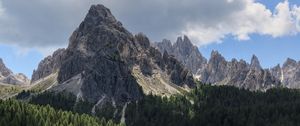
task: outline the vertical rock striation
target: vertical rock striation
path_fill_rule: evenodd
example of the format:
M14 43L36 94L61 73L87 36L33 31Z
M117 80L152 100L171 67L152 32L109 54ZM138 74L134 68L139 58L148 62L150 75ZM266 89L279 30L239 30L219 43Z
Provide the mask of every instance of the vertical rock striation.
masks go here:
M59 73L57 78L58 84L49 90L56 91L67 91L76 95L80 98L99 105L109 102L112 104L123 105L127 102L141 99L145 93L170 94L178 92L181 89L196 87L191 73L178 61L173 57L166 54L162 55L158 50L150 46L150 41L143 33L133 35L123 27L121 23L111 14L110 10L102 5L92 5L84 20L80 25L73 33L70 38L68 48L56 51L53 55L46 58L41 62L38 68L33 74L33 81L44 80L42 79L57 71Z

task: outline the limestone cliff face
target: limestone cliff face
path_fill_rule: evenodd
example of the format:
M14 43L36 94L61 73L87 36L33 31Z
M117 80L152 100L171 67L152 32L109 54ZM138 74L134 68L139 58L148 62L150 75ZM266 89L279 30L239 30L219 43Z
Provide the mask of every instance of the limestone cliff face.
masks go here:
M250 64L247 63L243 60L237 61L235 58L230 61L226 61L224 57L216 51L211 52L211 58L207 61L201 54L197 48L190 41L185 35L184 38L179 37L173 45L171 41L165 39L161 42L153 43L152 46L158 49L162 53L167 52L168 54L173 56L177 59L190 70L193 72L194 76L204 83L218 85L232 85L237 87L246 88L252 90L264 90L275 87L300 88L300 61L298 62L292 59L288 58L282 66L278 65L270 69L264 69L262 68L258 59L255 55L253 55Z
M4 77L9 75L12 74L13 74L13 72L5 66L5 65L2 59L0 57L0 72L1 76L5 76Z
M211 58L208 63L206 68L201 72L198 73L200 77L199 79L203 82L205 83L209 83L215 85L230 85L234 86L251 90L265 90L273 87L277 87L280 86L280 81L271 74L270 71L261 67L257 57L254 54L253 56L250 64L248 64L244 61L242 60L238 61L235 59L229 62L224 59L218 52L214 51L213 51L211 55Z
M193 45L190 41L186 35L184 38L179 37L176 42L177 43L172 44L170 40L163 40L162 42L154 43L153 42L153 46L158 49L163 53L165 51L179 60L183 64L193 72L194 76L204 83L208 84L219 85L230 85L242 88L253 90L265 90L274 87L280 86L280 79L274 76L270 70L264 69L262 68L258 59L255 55L252 56L251 63L249 64L243 60L237 61L235 58L230 61L226 61L224 57L218 52L214 50L211 54L211 58L208 61L202 56L197 47Z
M252 58L251 63L249 67L250 68L246 77L243 83L243 87L248 88L246 89L259 90L264 90L269 89L275 87L279 87L281 84L279 79L273 76L272 75L269 69L262 69L262 68L259 62L257 57L254 55Z
M0 57L0 83L8 84L19 85L25 85L29 84L30 80L23 74L22 73L14 74L11 70L6 67L2 59Z
M282 66L278 65L275 67L271 69L271 74L277 78L280 79L283 87L294 88L300 89L300 62L298 62L292 59L288 58Z
M194 74L195 74L200 70L202 70L207 62L207 58L206 60L199 51L197 47L193 45L187 36L182 37L178 37L176 42L173 45L170 40L166 40L165 38L162 42L153 43L153 46L158 49L161 53L164 53L164 51L168 52L169 54L174 56L180 61Z
M111 14L110 10L102 5L93 5L90 9L84 20L71 36L68 47L64 50L56 51L53 55L46 58L41 62L38 68L33 75L33 81L39 81L55 72L58 72L57 80L58 84L51 88L52 91L67 91L77 95L78 98L94 103L107 101L115 104L124 104L125 102L138 100L142 98L145 93L151 93L159 95L167 95L181 92L183 90L196 87L191 73L178 61L173 57L167 54L163 55L156 49L150 46L150 41L143 33L133 35L123 27L121 23Z
M32 76L31 83L33 83L38 80L45 77L49 76L51 74L56 72L61 67L62 61L64 57L64 55L65 49L57 49L52 55L47 57L40 62L38 66L37 70L34 70Z

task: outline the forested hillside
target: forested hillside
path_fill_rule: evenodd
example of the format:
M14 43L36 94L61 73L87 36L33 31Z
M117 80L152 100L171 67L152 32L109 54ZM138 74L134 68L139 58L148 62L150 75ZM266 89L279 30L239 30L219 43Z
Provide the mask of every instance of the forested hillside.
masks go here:
M292 126L300 125L300 91L296 90L281 88L271 89L265 92L253 92L243 89L227 86L218 86L200 85L188 94L184 95L176 95L169 97L163 97L151 95L145 96L143 100L130 103L127 106L125 114L125 121L127 126L178 126L197 126L201 125L220 126L282 126ZM45 92L45 93L33 96L29 102L33 104L45 105L49 104L57 109L67 110L79 113L84 113L92 115L91 112L94 103L91 103L80 101L76 103L74 96L67 94L54 94L50 92ZM114 119L116 124L120 122L120 118L114 116L114 109L112 106L111 109L104 109L107 111L96 111L95 115L99 118ZM23 92L25 97L27 94Z
M128 106L127 112L127 125L132 126L138 126L142 125L147 126L171 126L178 125L183 126L187 125L192 126L293 126L300 125L300 93L298 90L284 89L271 89L264 93L262 92L251 92L247 90L240 89L233 87L223 86L219 87L215 86L208 86L202 85L196 89L188 96L174 96L170 98L163 98L155 96L148 96L143 100L137 103L133 103Z
M3 100L0 101L0 125L3 126L118 126L111 121L105 121L104 119L100 119L90 116L86 114L80 115L79 114L67 111L56 110L48 105L46 106L33 105L21 102L14 100L1 101Z

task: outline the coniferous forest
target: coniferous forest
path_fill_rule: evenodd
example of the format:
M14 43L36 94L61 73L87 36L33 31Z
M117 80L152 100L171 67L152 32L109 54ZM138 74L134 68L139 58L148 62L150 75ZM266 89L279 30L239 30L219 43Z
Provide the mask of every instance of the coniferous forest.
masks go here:
M162 98L155 96L148 96L142 101L136 104L131 104L127 112L127 125L134 126L138 126L142 125L149 126L155 126L159 125L164 126L172 126L176 125L187 126L295 126L300 125L300 93L298 90L284 89L272 89L265 92L252 92L234 87L224 86L219 87L215 86L206 86L204 85L199 87L187 96L174 96L170 98Z
M82 114L82 115L68 111L66 111L56 110L48 105L45 106L35 105L30 104L21 102L14 100L1 101L3 100L0 101L0 125L3 126L118 126L111 121L107 121L103 119L99 119L95 117L90 116L86 114Z
M300 28L300 0L181 0L177 1L171 0L135 0L4 0L0 0L0 126L300 126L300 52L299 48ZM244 40L247 43L236 43Z
M293 126L300 125L300 91L298 90L281 88L271 89L264 92L254 92L229 86L217 86L201 85L186 95L176 95L169 97L164 97L149 95L140 101L129 103L127 107L125 117L127 126L197 126L201 125L206 126ZM54 94L46 91L45 93L33 96L29 103L19 102L15 100L1 101L0 106L1 124L32 126L37 125L46 125L50 124L61 125L114 125L119 123L118 119L114 119L111 112L102 112L92 115L91 112L92 103L82 102L76 103L73 96L69 94ZM22 92L17 97L27 96L27 93ZM115 120L113 121L105 121L104 117L108 120Z

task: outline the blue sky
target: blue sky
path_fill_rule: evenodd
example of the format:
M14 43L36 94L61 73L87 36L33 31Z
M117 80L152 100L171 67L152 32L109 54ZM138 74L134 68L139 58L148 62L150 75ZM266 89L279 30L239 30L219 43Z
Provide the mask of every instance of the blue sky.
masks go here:
M20 49L16 47L0 44L0 56L3 60L6 66L16 73L23 73L27 75L28 77L32 77L31 76L33 69L37 68L38 64L43 58L44 56L38 51L31 50L24 52L20 51Z
M178 35L188 34L194 43L205 57L209 58L212 50L218 50L228 61L233 58L249 60L254 53L259 59L263 67L269 68L282 63L289 57L300 61L300 36L298 32L292 35L288 34L275 33L268 31L257 29L246 34L246 40L244 34L238 33L234 31L216 32L214 25L222 23L232 27L227 18L235 11L240 11L242 3L235 1L229 6L220 7L224 4L217 0L211 0L210 2L199 0L204 7L192 6L196 5L195 0L186 0L186 6L190 9L184 9L181 5L174 2L172 4L160 2L162 0L154 0L150 3L146 0L142 0L138 2L128 0L120 1L114 0L108 1L96 0L68 0L64 1L56 0L46 0L46 3L34 0L30 3L17 0L0 0L0 56L4 61L6 65L16 73L24 73L31 78L32 71L37 68L39 62L57 48L66 47L68 39L72 32L80 23L91 4L100 3L110 8L113 13L123 24L127 28L134 33L143 32L148 35L152 41L159 41L165 38L175 40ZM285 0L255 0L263 5L273 13L277 4ZM207 31L198 24L203 24L218 34L198 34ZM215 17L205 14L215 6L219 6L220 10L215 10L211 13L218 16ZM289 5L300 5L300 0L289 0ZM192 30L187 28L187 23L194 27L201 27ZM1 14L1 7L4 8L3 14ZM205 39L206 35L211 36ZM153 11L153 7L158 8ZM75 4L69 4L70 1ZM219 20L224 21L220 23Z
M256 55L259 59L261 64L264 68L268 68L273 67L278 64L283 64L287 58L291 58L300 61L300 36L298 33L297 35L287 36L276 38L270 36L258 35L252 35L251 40L241 41L236 40L231 37L226 38L223 43L220 44L216 43L205 46L199 48L200 52L206 57L209 58L212 50L218 50L227 60L231 60L233 58L239 59L243 59L250 62L252 55ZM264 4L268 9L274 10L275 6L283 0L258 0L259 2ZM300 5L300 0L289 0L290 3Z
M300 41L300 37L298 34L297 36L277 38L275 39L269 36L265 36L253 35L251 40L243 41L237 41L231 38L226 39L223 43L219 44L212 44L202 47L199 48L200 52L206 57L210 57L211 51L214 50L218 50L227 60L231 60L233 58L239 59L243 59L249 62L250 62L251 58L253 54L257 56L259 59L261 64L264 68L268 68L276 66L275 65L284 63L288 57L294 59L298 61L300 60L300 52L299 48L300 46L299 39Z

